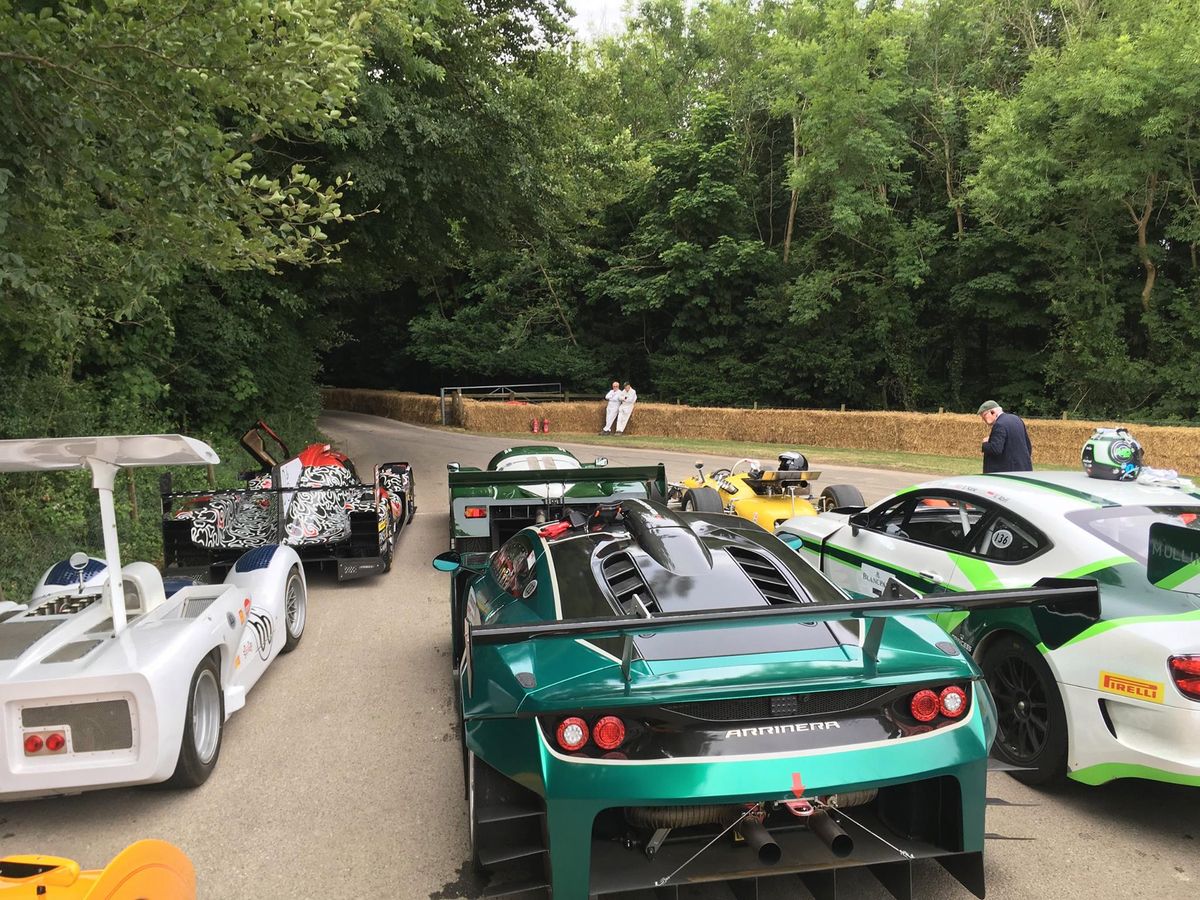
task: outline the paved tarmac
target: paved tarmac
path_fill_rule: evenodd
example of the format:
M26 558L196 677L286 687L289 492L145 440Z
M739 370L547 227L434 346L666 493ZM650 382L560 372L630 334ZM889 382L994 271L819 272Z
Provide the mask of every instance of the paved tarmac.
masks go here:
M448 660L447 580L428 565L448 545L446 461L480 466L511 441L401 424L350 413L328 413L321 425L366 473L377 462L408 459L415 467L420 512L400 540L395 568L388 575L339 585L330 574L309 573L310 601L306 635L295 653L277 660L226 727L219 765L205 786L187 793L152 788L103 791L73 797L0 805L0 855L38 852L77 858L85 867L100 866L136 838L156 837L175 842L192 857L204 900L328 900L452 900L477 897L480 886L468 867L466 826ZM988 792L999 801L1030 806L992 805L988 815L987 875L989 896L1001 900L1143 898L1167 900L1200 897L1200 790L1131 780L1093 789L1070 782L1047 792L1026 788L1004 775L992 775ZM923 477L888 471L822 466L821 485L843 481L858 485L869 502ZM584 459L606 454L613 466L665 461L672 481L690 473L693 455L567 444ZM932 900L964 900L970 895L934 862L914 866L914 897ZM869 875L858 873L842 880L843 898L872 900L889 896ZM809 897L793 878L763 881L762 900ZM725 889L709 886L692 891L694 900L729 898Z

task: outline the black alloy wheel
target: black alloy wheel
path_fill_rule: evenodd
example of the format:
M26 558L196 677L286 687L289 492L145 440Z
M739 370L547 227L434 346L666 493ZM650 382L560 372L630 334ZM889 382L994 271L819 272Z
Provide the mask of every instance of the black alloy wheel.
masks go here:
M1026 770L1012 773L1016 779L1030 785L1044 785L1057 779L1066 773L1067 733L1065 710L1053 675L1037 649L1021 638L1006 634L989 645L980 664L997 707L998 731L993 752L1001 760Z

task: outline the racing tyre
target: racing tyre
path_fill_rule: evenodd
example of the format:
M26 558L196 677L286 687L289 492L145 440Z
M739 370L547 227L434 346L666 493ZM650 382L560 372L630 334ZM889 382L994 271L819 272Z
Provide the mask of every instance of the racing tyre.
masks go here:
M293 567L288 576L284 592L284 608L285 642L280 653L289 653L299 644L305 628L307 609L307 599L305 585L298 569Z
M189 688L183 735L176 769L167 784L172 787L186 788L199 786L206 781L216 764L221 746L224 717L224 703L217 663L211 655L205 657L193 674Z
M707 487L702 487L687 490L683 497L681 507L683 511L708 512L722 513L724 509L720 496L714 489Z
M818 512L824 512L839 508L850 507L864 508L866 504L863 496L856 486L845 484L837 484L826 487L821 494L817 506Z
M992 754L1002 761L1027 770L1009 773L1019 781L1034 786L1048 784L1062 777L1066 773L1068 745L1065 710L1053 674L1039 652L1025 640L1012 635L1005 635L994 640L983 655L980 666L997 705L998 731Z

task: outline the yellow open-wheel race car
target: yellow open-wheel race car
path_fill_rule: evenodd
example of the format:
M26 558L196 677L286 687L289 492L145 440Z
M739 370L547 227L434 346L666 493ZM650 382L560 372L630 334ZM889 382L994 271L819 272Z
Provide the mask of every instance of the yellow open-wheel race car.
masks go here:
M758 460L747 458L737 460L729 467L716 469L705 475L703 462L696 462L697 474L669 486L668 501L678 503L682 509L703 512L724 512L745 518L770 531L788 519L846 507L862 508L866 503L857 487L847 484L834 484L823 489L819 497L814 497L810 483L820 477L820 472L810 470L807 458L797 450L779 454L777 470L766 470Z
M140 840L120 852L103 870L83 870L74 860L44 855L14 855L0 858L0 898L45 898L49 900L196 900L196 882L194 868L186 855L172 844L158 840Z

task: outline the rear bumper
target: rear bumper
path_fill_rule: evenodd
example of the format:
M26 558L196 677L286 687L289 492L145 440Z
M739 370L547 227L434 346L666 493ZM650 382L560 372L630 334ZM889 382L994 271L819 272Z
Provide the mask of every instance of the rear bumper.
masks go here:
M873 866L905 878L911 858L940 858L949 870L965 868L981 882L990 704L979 704L961 724L918 737L829 751L645 763L600 760L586 763L568 760L548 746L528 720L469 721L466 735L471 749L508 778L534 790L544 802L547 873L555 900L577 900L643 888L703 881L750 879L793 873L830 873L839 868ZM647 834L625 827L627 807L673 807L711 804L736 805L793 799L794 777L799 775L806 798L880 788L880 793L870 805L852 809L839 823L855 841L854 852L838 859L813 833L782 810L766 821L783 852L778 864L766 865L728 834L677 873L672 874L722 828L676 829L652 857L645 850ZM523 761L516 749L522 746L534 752ZM832 875L810 876L828 884ZM483 748L504 748L485 757Z
M79 792L93 789L161 782L172 776L182 736L183 707L180 703L164 704L161 708L179 707L169 723L157 716L158 704L147 679L133 674L119 677L23 682L0 685L0 802ZM116 742L129 745L87 751L84 731L90 727L86 714L75 721L76 733L67 725L68 748L60 754L26 755L23 738L32 731L56 730L68 716L37 715L37 710L116 700L129 704L129 739Z
M1128 699L1108 693L1062 684L1063 697L1070 723L1070 777L1084 783L1096 785L1120 778L1131 777L1200 786L1200 703L1193 709Z

